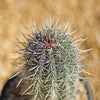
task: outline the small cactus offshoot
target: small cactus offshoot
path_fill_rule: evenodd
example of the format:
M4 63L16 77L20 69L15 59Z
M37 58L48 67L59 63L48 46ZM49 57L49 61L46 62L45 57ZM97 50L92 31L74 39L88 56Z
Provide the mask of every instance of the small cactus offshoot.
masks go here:
M32 95L32 100L71 100L74 98L76 89L78 88L76 88L78 85L77 80L81 79L80 78L79 74L83 71L82 66L80 62L80 60L84 58L84 57L80 54L88 51L91 49L85 50L80 50L79 47L86 39L73 40L78 37L80 36L74 36L72 39L70 35L75 32L69 32L69 24L68 22L64 29L63 29L59 26L57 27L58 22L58 19L56 23L54 19L53 19L52 23L50 18L50 22L47 21L44 27L43 27L39 31L35 23L35 31L28 29L31 33L32 34L26 34L22 33L26 40L27 41L22 42L19 40L17 41L21 46L20 50L16 53L19 53L20 55L19 59L21 64L20 63L18 67L23 67L22 69L17 72L14 76L19 74L20 72L20 79L18 85L17 83L17 87L20 86L22 87L21 92L22 95Z

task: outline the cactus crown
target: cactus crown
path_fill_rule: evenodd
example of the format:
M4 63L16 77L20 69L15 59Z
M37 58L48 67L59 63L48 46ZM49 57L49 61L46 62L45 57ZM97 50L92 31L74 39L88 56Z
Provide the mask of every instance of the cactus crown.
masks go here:
M18 53L20 53L21 57L18 59L21 59L21 63L19 66L19 67L24 66L16 75L20 73L20 80L18 84L17 83L17 87L21 85L20 84L24 83L24 85L22 87L21 94L24 95L33 95L32 100L72 100L73 97L75 93L75 87L79 84L77 84L76 80L79 80L79 75L81 68L80 61L80 57L79 53L88 51L89 50L82 51L84 50L79 50L78 46L86 39L82 39L74 41L71 39L70 34L74 32L67 32L68 30L68 22L64 30L60 29L60 27L57 28L57 25L58 21L55 23L54 19L52 23L53 24L47 24L40 30L38 30L36 24L35 26L36 30L35 32L31 31L31 34L27 36L24 34L22 35L26 38L26 42L20 42L20 40L18 40L22 47ZM79 42L79 44L75 45L76 42Z

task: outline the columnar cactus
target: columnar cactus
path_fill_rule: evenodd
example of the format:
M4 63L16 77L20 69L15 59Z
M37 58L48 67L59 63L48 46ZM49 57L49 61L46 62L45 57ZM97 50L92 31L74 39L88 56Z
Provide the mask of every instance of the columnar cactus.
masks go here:
M85 39L75 40L74 42L74 38L78 37L76 36L73 38L70 37L71 34L75 32L69 32L69 23L67 23L66 27L63 29L60 28L62 27L57 27L58 20L56 23L54 19L51 24L51 20L50 19L50 23L46 23L44 27L40 30L39 31L36 25L35 26L35 32L31 30L30 29L31 33L32 34L26 35L23 33L22 33L26 40L25 42L21 42L19 39L18 42L19 43L22 45L20 51L17 52L22 56L20 57L19 57L21 64L17 67L21 67L23 66L24 67L15 74L16 75L20 73L20 79L18 85L17 83L17 87L20 86L22 87L21 92L22 95L32 95L32 100L72 100L73 97L74 99L76 86L78 86L77 80L81 79L79 75L82 70L82 68L80 62L81 57L80 54L81 52L85 52L89 50L81 50L80 51L79 46ZM74 44L77 43L79 44Z

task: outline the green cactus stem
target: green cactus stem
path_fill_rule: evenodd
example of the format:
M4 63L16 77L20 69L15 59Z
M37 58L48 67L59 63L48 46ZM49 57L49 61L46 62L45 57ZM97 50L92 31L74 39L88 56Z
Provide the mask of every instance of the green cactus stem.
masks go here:
M88 51L91 49L85 50L80 50L79 47L86 39L73 40L79 36L73 36L75 37L71 38L71 34L76 32L69 32L69 23L67 23L67 24L63 30L62 30L60 26L57 27L58 21L56 23L54 19L51 24L51 20L50 19L50 23L46 23L44 27L40 30L39 31L35 23L35 32L29 29L27 30L31 31L31 34L25 35L27 34L22 33L26 40L25 42L21 42L19 39L18 42L21 46L20 50L16 53L19 53L20 55L19 59L21 63L18 67L23 67L20 71L13 76L19 74L20 78L19 82L17 85L17 87L22 87L21 92L22 95L32 95L32 100L72 100L73 97L74 99L75 94L75 90L78 85L77 80L81 79L80 78L79 74L83 71L80 61L80 60L84 57L80 54ZM20 85L23 84L25 85Z

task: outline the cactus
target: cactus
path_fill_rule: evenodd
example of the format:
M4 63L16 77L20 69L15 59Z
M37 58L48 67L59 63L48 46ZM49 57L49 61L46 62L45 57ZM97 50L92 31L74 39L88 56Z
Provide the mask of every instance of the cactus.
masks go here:
M57 25L59 21L57 19L56 23L54 18L51 24L51 18L49 24L47 20L45 26L41 29L39 31L35 23L35 33L33 30L27 29L32 33L27 35L23 33L22 33L26 40L27 41L21 42L21 41L17 39L18 40L17 43L21 44L21 48L20 49L17 53L21 54L20 55L19 59L21 63L18 67L22 67L14 76L18 75L19 73L20 78L19 83L16 85L20 87L21 86L22 87L21 92L22 95L32 95L32 100L71 100L74 98L75 94L76 87L78 86L77 80L81 79L80 78L79 74L83 71L82 66L80 62L81 58L83 58L84 57L80 55L82 54L80 53L88 51L91 49L85 50L80 50L79 47L82 42L86 40L86 39L73 40L77 37L80 37L78 36L74 36L72 39L70 35L76 32L69 32L69 22L62 30L60 26L57 27Z

